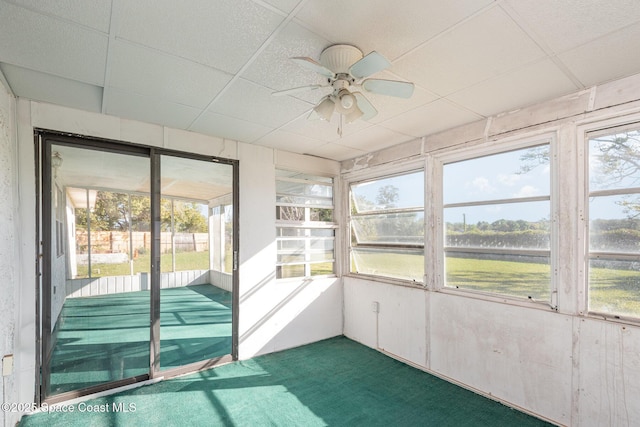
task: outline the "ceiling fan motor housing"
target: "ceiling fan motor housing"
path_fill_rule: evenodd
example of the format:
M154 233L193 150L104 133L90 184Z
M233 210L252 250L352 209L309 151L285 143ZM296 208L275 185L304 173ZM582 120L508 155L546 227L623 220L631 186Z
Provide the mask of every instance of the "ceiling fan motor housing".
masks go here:
M352 65L364 57L361 50L354 46L343 44L337 44L328 47L320 54L320 63L325 67L337 74L349 74L349 70Z

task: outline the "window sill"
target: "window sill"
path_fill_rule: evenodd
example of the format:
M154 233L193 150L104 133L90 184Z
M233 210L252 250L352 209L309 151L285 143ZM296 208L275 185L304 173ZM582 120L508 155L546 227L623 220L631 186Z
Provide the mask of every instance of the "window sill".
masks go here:
M623 325L640 326L640 318L627 316L623 316L611 314L596 312L587 312L584 317L595 320L599 320L612 323Z
M420 282L381 276L363 274L361 273L349 273L344 275L344 277L375 282L379 283L412 288L426 290L426 287Z
M454 288L448 287L442 287L433 291L439 293L453 295L466 298L516 306L541 310L556 312L558 312L557 307L553 307L549 301L538 301L531 299L513 296L488 293L469 289Z

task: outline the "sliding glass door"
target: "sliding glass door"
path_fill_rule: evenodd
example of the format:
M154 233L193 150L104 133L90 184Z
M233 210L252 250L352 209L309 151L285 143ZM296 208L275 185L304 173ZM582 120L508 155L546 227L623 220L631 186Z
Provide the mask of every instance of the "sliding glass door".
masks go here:
M149 233L149 179L150 159L141 152L127 154L103 151L53 143L46 146L45 156L48 160L47 180L44 184L48 217L46 224L51 227L45 240L48 247L48 267L45 272L44 300L47 305L43 325L45 338L44 361L48 367L45 385L47 396L74 391L148 374L149 368L149 325L150 305L148 279L151 259L143 253L141 241Z
M161 176L160 321L160 366L162 370L206 362L232 353L232 290L231 271L225 273L213 262L214 258L223 260L223 265L232 260L233 229L230 220L221 234L215 213L223 206L231 204L233 188L233 166L173 156L162 155L160 164ZM227 208L228 215L233 213Z
M39 232L43 251L39 292L39 348L41 401L55 402L159 376L169 376L210 366L223 359L231 359L235 352L233 291L237 288L237 272L232 263L233 254L237 252L237 215L233 209L236 199L237 163L137 146L45 133L39 135L41 159L40 224Z

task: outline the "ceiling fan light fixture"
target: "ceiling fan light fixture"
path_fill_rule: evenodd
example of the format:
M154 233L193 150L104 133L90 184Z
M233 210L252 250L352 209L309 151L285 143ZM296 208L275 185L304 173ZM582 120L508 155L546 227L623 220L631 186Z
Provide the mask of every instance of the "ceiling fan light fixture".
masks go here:
M325 97L314 109L316 113L322 120L329 121L335 109L336 105L333 100L329 97Z
M353 107L355 103L355 99L353 95L349 93L340 97L340 101L341 107L345 109L346 110L351 110Z
M362 117L364 113L356 106L351 112L345 115L345 118L347 123L351 123L357 120Z
M350 91L346 89L341 89L336 96L336 101L335 103L336 111L342 114L347 115L351 113L355 109L357 109L357 102L355 97Z

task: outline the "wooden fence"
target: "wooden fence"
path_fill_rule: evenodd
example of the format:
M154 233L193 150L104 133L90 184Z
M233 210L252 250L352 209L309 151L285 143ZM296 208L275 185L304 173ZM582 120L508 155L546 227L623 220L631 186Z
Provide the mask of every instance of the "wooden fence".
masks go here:
M92 254L125 253L129 253L130 246L129 242L130 232L108 231L93 231L91 235ZM173 238L176 252L199 252L209 250L209 233L174 233ZM131 235L134 253L134 257L138 254L144 253L150 251L151 245L151 232L132 232ZM77 254L84 254L88 253L88 236L86 231L78 231L75 236ZM172 251L172 233L164 231L161 235L161 253L168 253Z

